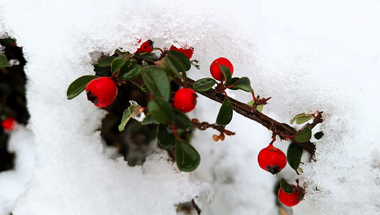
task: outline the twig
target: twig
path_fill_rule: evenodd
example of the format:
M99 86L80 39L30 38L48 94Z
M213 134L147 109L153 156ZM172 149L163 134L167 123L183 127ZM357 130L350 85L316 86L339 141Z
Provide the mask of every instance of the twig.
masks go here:
M242 115L259 123L279 136L283 140L288 140L289 138L286 137L294 135L298 132L294 128L284 123L281 123L269 117L246 104L238 101L232 98L229 98L232 104L233 110L238 113ZM219 103L223 103L225 96L224 94L218 93L213 89L211 89L205 92L197 92ZM313 156L315 152L315 145L309 141L302 143L297 141L292 137L290 140L296 143L311 154ZM193 88L195 81L187 77L187 88ZM174 77L172 81L178 85L183 86L184 84L178 77ZM322 117L319 113L315 119L320 115L319 120L315 120L312 122L316 124L322 121Z

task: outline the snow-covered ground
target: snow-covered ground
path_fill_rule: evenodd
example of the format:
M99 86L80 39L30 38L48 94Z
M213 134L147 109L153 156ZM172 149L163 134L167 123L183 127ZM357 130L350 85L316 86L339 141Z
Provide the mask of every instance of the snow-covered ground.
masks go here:
M27 61L26 72L29 79L27 97L31 116L30 125L36 145L35 167L24 192L18 200L13 215L106 214L176 214L174 205L198 197L205 215L234 214L277 214L273 189L279 177L294 179L294 172L288 167L278 178L261 170L256 161L258 152L270 142L270 133L260 125L236 115L227 128L237 132L236 136L226 138L224 142L212 142L213 131L196 132L193 143L202 156L201 166L193 173L181 173L165 159L166 154L158 151L141 167L128 167L122 159L115 161L104 156L99 134L96 130L105 114L86 100L84 93L70 102L66 98L66 87L79 76L92 73L90 53L99 52L110 53L118 47L134 52L136 39L153 38L157 45L169 47L174 41L181 45L189 45L195 48L194 58L200 61L201 70L192 69L188 75L197 78L209 76L208 66L216 57L225 56L233 62L236 76L248 76L256 93L263 97L273 97L263 112L281 122L288 122L296 114L304 112L324 111L325 121L321 127L325 135L317 144L316 161L302 166L304 172L300 177L301 185L306 187L306 199L292 209L295 215L347 214L380 215L379 197L380 169L378 126L379 128L379 100L378 87L380 64L380 2L370 0L356 1L296 1L292 0L240 1L180 1L94 0L90 1L14 0L0 3L0 35L7 33L15 38L23 49ZM199 97L198 105L192 115L203 121L214 121L219 105ZM242 92L235 95L237 99L249 102L249 94ZM288 143L277 141L274 145L285 150ZM6 196L4 190L0 190L0 196Z

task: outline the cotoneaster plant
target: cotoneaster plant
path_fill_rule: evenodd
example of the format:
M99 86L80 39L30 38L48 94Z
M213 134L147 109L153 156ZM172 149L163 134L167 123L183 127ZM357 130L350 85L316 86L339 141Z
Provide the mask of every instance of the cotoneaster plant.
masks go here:
M262 98L254 93L249 77L235 77L234 68L230 60L224 57L216 58L210 65L210 77L203 78L195 81L186 76L192 65L198 68L196 60L191 60L194 49L177 48L173 46L169 48L154 48L152 42L148 40L140 45L135 53L116 50L113 55L102 57L94 66L95 75L88 75L80 77L70 84L67 91L67 99L72 99L85 90L94 104L100 107L105 107L111 104L117 95L117 85L122 85L129 82L137 86L146 93L147 105L143 107L134 102L124 110L118 128L121 132L132 117L143 125L154 125L156 129L156 136L160 147L168 151L169 156L176 163L179 170L187 172L194 171L200 163L201 159L200 155L190 142L192 133L195 129L204 130L211 128L218 132L211 137L215 141L224 140L226 136L232 136L236 133L225 128L231 121L235 112L259 123L272 132L272 142L259 153L258 160L260 167L266 171L276 174L284 168L287 164L294 169L296 174L302 173L301 165L301 158L304 150L308 152L313 156L315 152L315 143L311 143L312 135L312 129L318 124L323 123L322 112L317 111L313 114L302 113L295 116L289 123L305 124L299 131L288 124L279 122L262 113L263 108L270 98ZM202 121L196 118L190 119L186 113L194 110L198 93L221 104L215 122L211 123ZM239 90L249 93L253 100L241 102L228 96L227 90ZM272 146L278 136L280 140L290 141L286 156L281 150ZM305 191L297 185L296 187L289 186L284 189L285 184L281 186L287 194L294 189L298 192L296 202L299 203L302 199ZM280 201L284 201L288 205L292 205L290 199L280 191ZM321 131L314 134L315 139L319 139L324 135Z

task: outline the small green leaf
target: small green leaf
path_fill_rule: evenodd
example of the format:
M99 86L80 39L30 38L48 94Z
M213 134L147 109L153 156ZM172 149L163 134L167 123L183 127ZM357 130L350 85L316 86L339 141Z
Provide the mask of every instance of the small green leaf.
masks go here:
M112 74L116 73L125 63L125 62L124 58L120 57L118 57L114 59L111 64L111 70Z
M297 171L301 173L303 173L303 169L300 167L298 167Z
M85 75L87 76L83 76L77 79L70 84L67 90L67 99L70 100L74 98L79 95L82 91L84 91L88 83L92 80L96 78L98 78L98 76L90 75Z
M190 70L191 66L191 65L190 61L186 55L179 51L175 50L171 50L168 52L168 56L172 56L173 57L183 66L184 70L183 72L185 72L189 70Z
M302 147L297 144L293 142L291 142L288 147L287 152L287 160L290 166L295 170L296 170L299 168L299 164L300 164L303 152L303 151Z
M235 84L236 82L240 80L240 78L236 77L232 78L231 79L231 80L229 84L230 86ZM234 90L238 90L238 88L231 87L228 89Z
M196 91L200 92L204 92L210 90L215 84L216 83L214 79L210 78L205 78L198 80L194 83L193 88Z
M172 122L174 118L173 114L173 110L171 106L168 102L163 99L159 97L156 97L148 103L148 110L149 112L153 117L155 119L159 122L163 124L165 124L169 122Z
M258 105L256 109L260 112L264 111L263 110L264 105Z
M108 75L109 71L110 73L110 68L108 67L99 67L98 65L94 65L94 72L99 75L105 76Z
M124 110L121 122L118 127L119 131L123 131L126 125L131 118L134 114L135 109L139 106L136 105L131 105L131 106Z
M295 136L295 139L299 142L307 142L311 139L312 133L311 127L310 124L307 124L307 125L304 129L299 131Z
M180 139L178 139L175 145L175 156L177 165L179 169L180 170L184 172L191 172L193 171L199 166L201 158L199 154L195 148L188 143Z
M150 91L154 96L161 97L165 98L167 102L168 101L170 96L170 84L169 79L165 70L157 66L145 66L147 67L143 67L141 71L142 77L146 85Z
M308 121L314 117L311 115L306 115L304 116L299 117L296 119L296 123L298 124L302 124Z
M314 138L318 140L322 138L324 134L323 131L319 131L321 132L318 132L314 134Z
M8 66L8 60L6 56L2 54L0 54L0 69L2 69Z
M155 124L159 124L159 122L155 120L151 114L148 114L141 123L141 125L144 125L153 124L151 123Z
M142 59L146 61L153 62L157 60L158 60L158 56L154 53L139 53L134 55L137 56L135 57Z
M233 88L234 88L242 90L247 92L251 92L252 91L251 84L249 78L245 77L238 79L235 83L234 81Z
M179 129L188 130L193 128L193 124L189 117L184 113L174 108L173 110L174 112L174 122L175 124Z
M302 114L297 114L292 120L291 118L290 124L293 124L297 119L305 116L309 116L309 114L301 113Z
M262 112L264 105L257 105L256 109L260 112ZM255 102L256 101L252 100L246 104L250 106L252 107Z
M231 77L232 75L230 70L227 66L221 65L219 65L219 67L221 71L224 76L224 78L226 85L229 85L231 81Z
M157 133L156 131L158 141L162 147L166 148L164 149L169 149L175 146L175 144L176 140L174 135L173 132L169 132L169 130L166 125L160 124L159 125L157 128Z
M293 124L296 119L297 118L294 118L290 120L290 124Z
M106 67L110 66L112 62L115 58L116 57L111 56L109 57L107 57L100 60L99 61L98 63L99 67Z
M173 74L180 78L186 78L186 72L184 71L187 71L184 65L180 62L173 56L171 55L167 55L165 59L165 61L168 67ZM180 73L180 72L182 72L182 77Z
M142 66L141 66L137 64L137 60L132 58L132 59L127 60L124 65L120 68L119 74L119 78L122 79L127 80L135 78L139 76L141 72Z
M282 178L280 182L280 185L283 191L286 193L290 194L294 192L295 190L291 185L286 182L287 181Z
M227 96L226 98L222 104L222 105L219 111L216 122L217 124L225 126L225 125L229 124L232 119L233 113L232 105L229 98Z

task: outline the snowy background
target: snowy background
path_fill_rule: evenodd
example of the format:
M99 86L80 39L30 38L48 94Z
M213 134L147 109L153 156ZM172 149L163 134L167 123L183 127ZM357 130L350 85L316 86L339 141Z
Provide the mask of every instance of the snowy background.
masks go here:
M234 214L278 214L273 188L281 176L293 181L295 174L289 167L277 177L261 170L256 161L258 152L270 142L270 133L261 126L236 114L228 128L238 134L219 143L212 142L213 131L197 132L193 143L202 156L201 166L192 174L177 172L175 165L166 162L166 154L158 151L141 167L128 167L123 159L113 160L104 155L100 137L96 131L106 113L90 104L83 94L71 101L66 100L66 87L79 76L92 73L91 57L100 52L110 53L120 47L130 51L136 51L135 40L152 38L157 46L168 47L172 44L193 46L195 50L193 58L200 60L201 70L192 69L188 74L194 78L209 77L208 67L212 60L221 56L229 58L235 66L235 76L249 76L256 94L272 98L263 112L281 122L288 122L296 114L304 112L324 111L325 121L321 127L325 135L317 144L316 161L302 166L304 172L300 177L301 185L306 187L306 199L292 209L295 215L347 214L380 215L380 167L378 127L380 58L380 2L368 0L360 1L292 1L269 0L263 1L150 1L100 0L84 1L20 0L4 1L0 3L0 35L8 34L17 39L18 46L22 46L27 61L26 72L29 80L27 96L31 118L28 130L20 126L12 135L10 150L16 150L19 158L24 154L20 152L33 145L23 161L31 163L30 155L36 155L33 174L30 166L20 164L10 173L0 173L0 213L7 214L15 204L14 200L29 177L24 192L18 199L13 215L108 214L175 214L175 204L197 198L205 215ZM199 97L198 105L191 115L211 123L215 118L219 105ZM234 94L237 99L249 102L249 95L243 92ZM277 141L274 145L285 150L288 143Z

